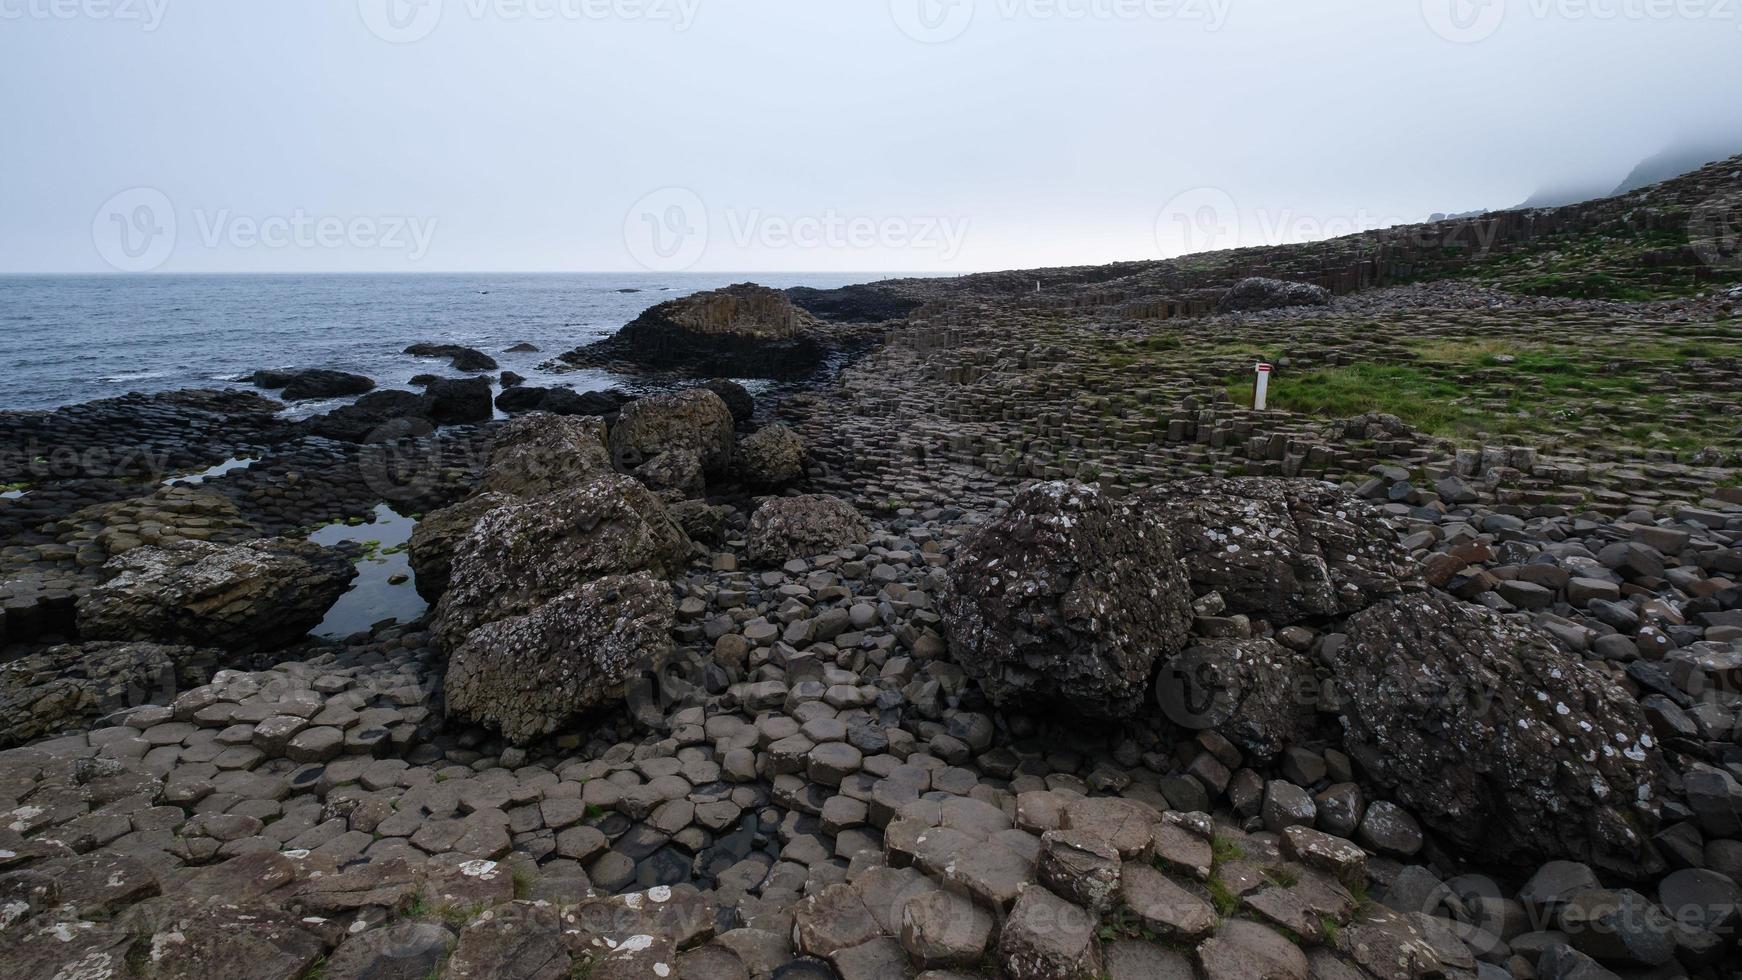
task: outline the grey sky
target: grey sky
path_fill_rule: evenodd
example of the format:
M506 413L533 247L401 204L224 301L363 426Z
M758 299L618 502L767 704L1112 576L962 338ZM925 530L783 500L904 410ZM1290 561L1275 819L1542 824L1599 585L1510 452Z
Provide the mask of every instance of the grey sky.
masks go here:
M1742 132L1734 72L1742 42L1742 0L1048 0L522 0L61 0L0 0L0 271L890 270L961 271L1148 258L1194 246L1297 240L1451 211L1514 205L1545 184L1614 184L1642 158L1691 133Z

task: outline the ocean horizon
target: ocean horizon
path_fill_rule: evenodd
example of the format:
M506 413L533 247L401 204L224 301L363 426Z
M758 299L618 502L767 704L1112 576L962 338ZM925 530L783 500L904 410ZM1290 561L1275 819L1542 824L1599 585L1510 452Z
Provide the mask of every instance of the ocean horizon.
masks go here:
M424 340L478 348L533 384L567 384L581 391L604 389L620 379L596 370L553 374L538 366L563 351L608 337L648 308L670 298L750 280L775 288L831 288L908 274L900 273L564 273L341 272L315 273L113 273L0 274L0 335L4 340L0 410L46 410L131 392L153 393L188 388L253 388L239 379L262 369L325 368L366 374L381 388L407 387L414 374L458 375L444 361L403 354L404 347ZM506 353L521 342L535 345L538 352ZM302 413L326 406L305 402Z

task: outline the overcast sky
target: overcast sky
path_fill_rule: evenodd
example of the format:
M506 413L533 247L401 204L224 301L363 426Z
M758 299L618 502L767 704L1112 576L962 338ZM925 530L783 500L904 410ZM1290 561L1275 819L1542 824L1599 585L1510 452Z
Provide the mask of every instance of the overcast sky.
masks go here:
M1742 28L1738 0L730 0L0 0L0 271L929 271L967 271L1147 258L1203 247L1299 240L1454 211L1514 205L1545 184L1614 185L1642 158L1689 134L1742 130L1736 71Z

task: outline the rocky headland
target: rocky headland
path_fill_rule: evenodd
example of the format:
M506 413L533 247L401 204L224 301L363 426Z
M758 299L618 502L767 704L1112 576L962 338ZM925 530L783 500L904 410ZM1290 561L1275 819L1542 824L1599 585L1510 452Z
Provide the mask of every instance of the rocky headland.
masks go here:
M641 374L632 394L524 388L502 379L439 379L415 393L307 372L265 384L363 392L354 404L299 422L255 392L179 392L0 417L0 977L818 980L1730 978L1742 962L1742 262L1736 243L1741 157L1619 198L1165 261L779 292L748 285L658 305L613 339L560 360ZM322 624L383 580L422 596L425 611L335 636ZM433 341L411 351L481 371L490 355ZM1257 360L1276 365L1269 411L1249 407ZM417 521L403 542L373 540L385 511ZM755 395L725 377L780 379Z

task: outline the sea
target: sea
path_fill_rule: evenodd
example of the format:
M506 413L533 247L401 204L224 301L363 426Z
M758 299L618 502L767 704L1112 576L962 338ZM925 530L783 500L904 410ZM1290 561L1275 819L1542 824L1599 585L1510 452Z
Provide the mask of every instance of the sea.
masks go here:
M567 384L581 391L602 389L622 380L598 371L551 374L538 366L559 353L609 336L653 305L679 296L750 280L776 289L797 286L827 288L891 277L890 273L776 274L764 273L549 273L541 274L429 274L0 276L0 410L40 410L133 392L156 392L194 387L251 389L241 378L266 368L329 368L369 375L380 388L408 388L411 376L426 373L453 375L445 360L415 358L402 352L408 344L427 341L475 347L534 384ZM330 409L332 404L302 403L286 414L303 415ZM537 353L505 353L521 342L539 347Z

